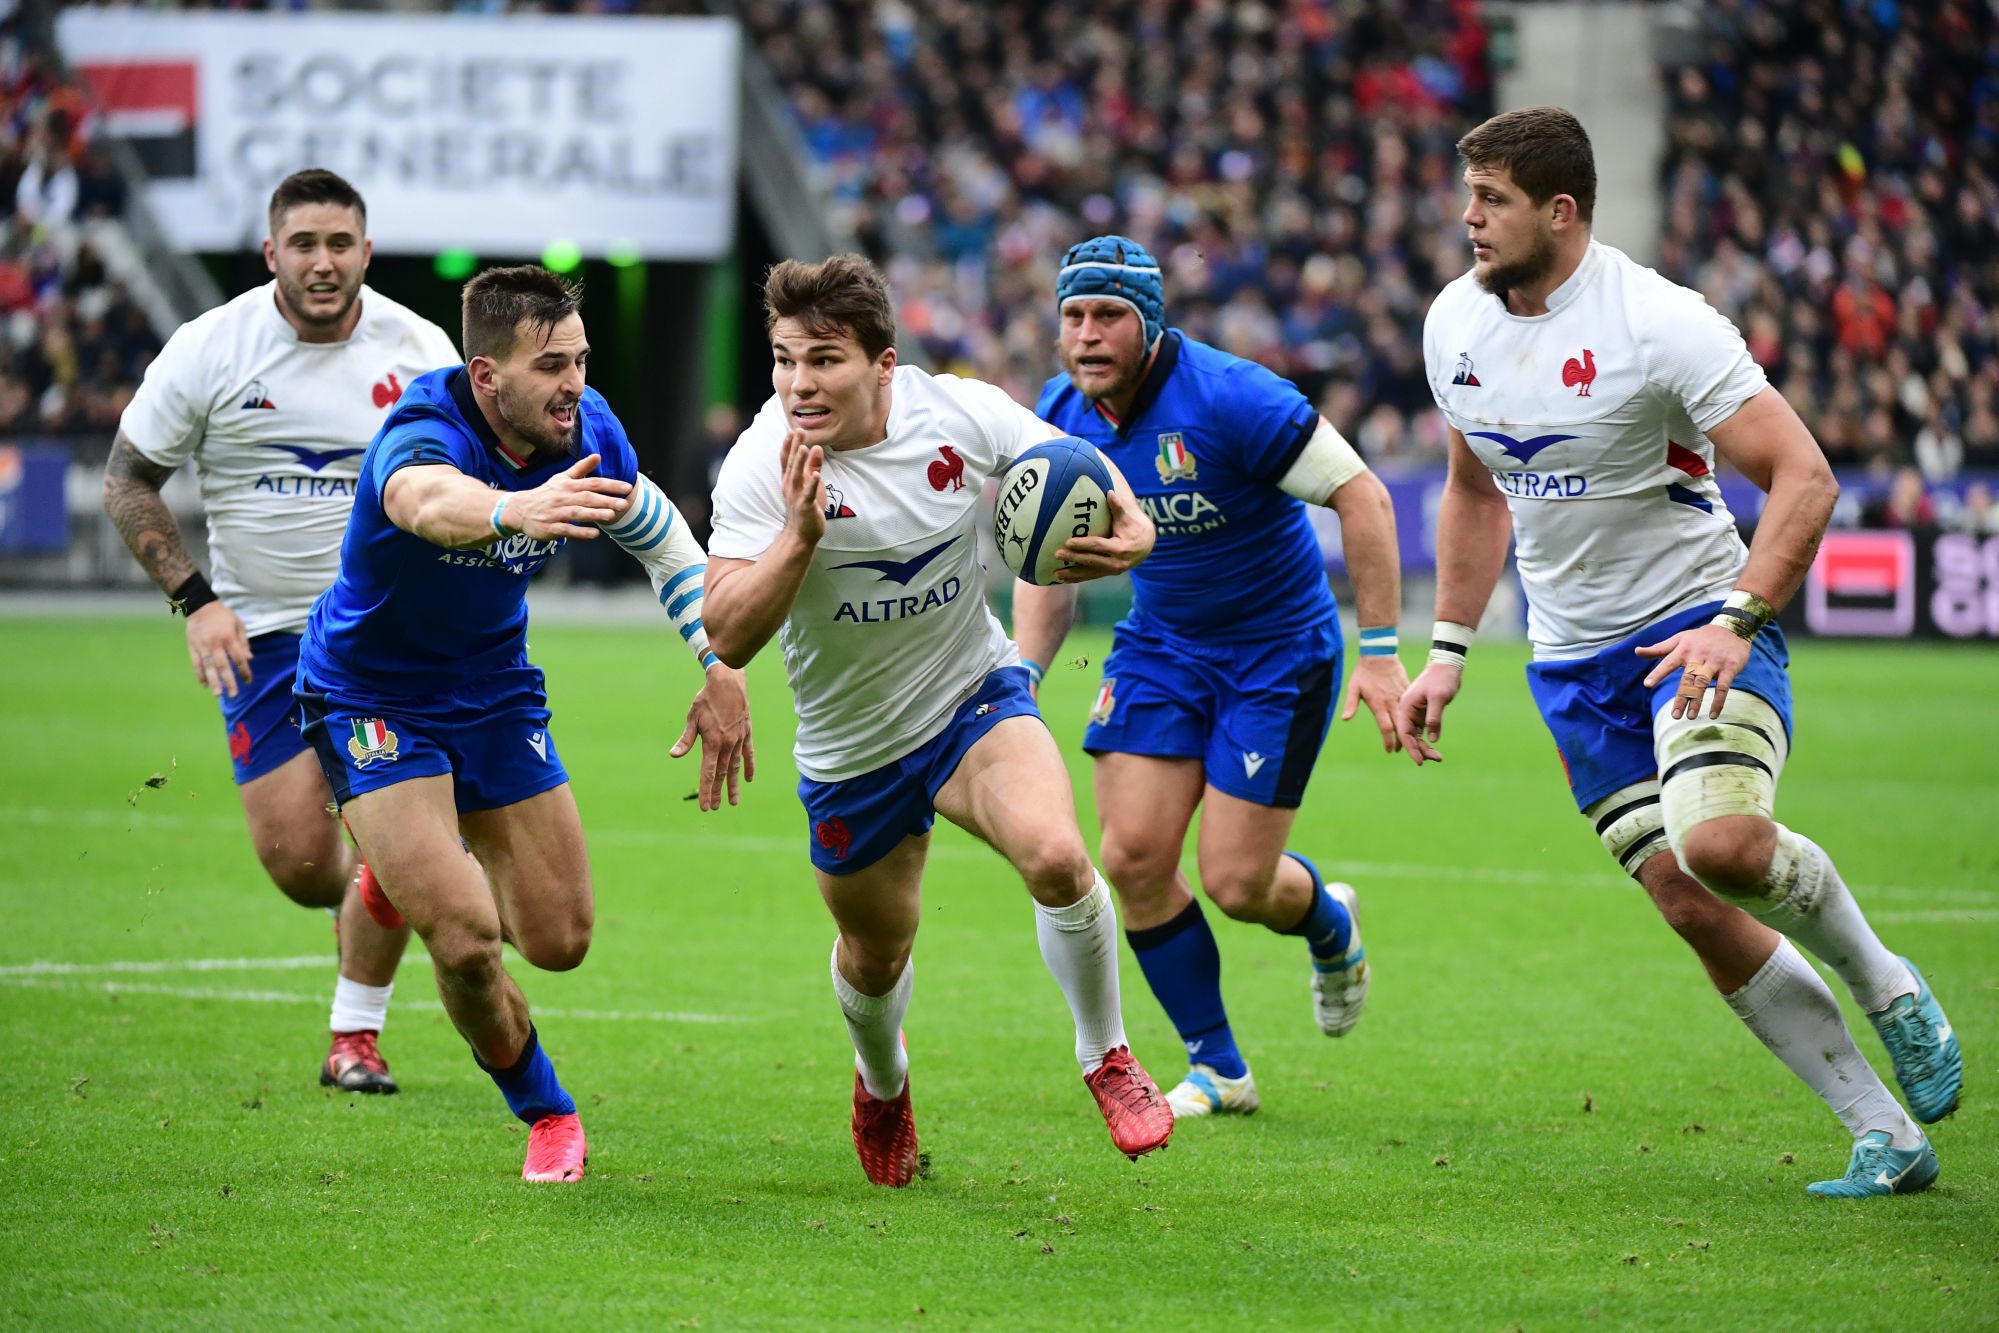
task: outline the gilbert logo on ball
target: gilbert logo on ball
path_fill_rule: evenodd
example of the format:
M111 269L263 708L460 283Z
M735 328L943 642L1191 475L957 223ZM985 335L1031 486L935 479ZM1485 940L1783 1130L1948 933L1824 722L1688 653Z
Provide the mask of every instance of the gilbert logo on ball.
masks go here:
M1028 582L1040 585L1052 584L1063 564L1055 554L1070 537L1107 536L1111 526L1108 496L1114 485L1108 465L1092 444L1074 437L1059 437L1025 451L1001 477L994 515L994 538L1009 569Z

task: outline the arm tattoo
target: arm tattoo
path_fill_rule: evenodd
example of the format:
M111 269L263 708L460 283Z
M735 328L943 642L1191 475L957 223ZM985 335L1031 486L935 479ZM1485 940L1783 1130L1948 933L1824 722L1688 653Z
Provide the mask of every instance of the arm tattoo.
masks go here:
M119 432L106 468L103 490L104 507L116 530L160 590L170 593L197 571L184 546L178 524L160 496L160 489L175 470L151 462L138 453L128 436Z

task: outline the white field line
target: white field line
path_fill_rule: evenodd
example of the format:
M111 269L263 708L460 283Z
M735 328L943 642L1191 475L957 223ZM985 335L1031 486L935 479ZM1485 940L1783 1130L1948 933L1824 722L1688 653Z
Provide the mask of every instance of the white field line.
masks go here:
M0 979L97 973L153 973L177 971L205 972L211 971L278 970L324 968L338 961L328 956L309 955L271 958L233 958L127 961L80 963L36 961L25 964L0 966Z
M0 976L0 984L24 988L88 992L114 995L135 994L243 1003L329 1005L329 995L261 990L169 986L155 983L112 981L76 981L58 977L16 974ZM737 1016L678 1011L595 1009L534 1006L537 1017L588 1020L694 1024L727 1024L750 1021ZM395 1011L441 1012L442 1006L436 1001L412 1000L395 1003ZM329 957L311 960L318 966L330 968L335 961ZM260 960L240 960L251 964Z
M1561 888L1637 888L1631 881L1606 868L1602 873L1539 870L1526 868L1356 861L1324 857L1320 864L1345 877L1444 881L1457 880L1499 886L1541 886ZM692 846L719 851L802 856L805 840L803 832L796 838L728 834L701 829L677 830L591 827L585 818L586 841L600 845L661 847L679 850ZM122 827L132 829L240 830L241 819L152 813L141 810L63 810L48 807L0 807L0 821L88 827ZM1891 898L1932 905L1999 906L1999 891L1957 887L1856 884L1864 908L1872 898ZM933 844L930 854L935 859L974 860L995 857L991 849L955 843ZM1934 918L1940 921L1981 920L1974 912L1966 916L1945 914ZM1932 919L1919 913L1903 921L1912 924Z

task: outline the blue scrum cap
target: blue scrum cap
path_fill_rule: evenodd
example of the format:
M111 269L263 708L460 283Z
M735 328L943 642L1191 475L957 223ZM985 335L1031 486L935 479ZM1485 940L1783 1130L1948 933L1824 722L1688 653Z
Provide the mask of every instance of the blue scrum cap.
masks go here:
M1056 283L1058 310L1072 298L1118 299L1132 305L1142 320L1149 349L1164 331L1163 279L1159 262L1136 241L1117 235L1103 235L1074 245L1065 253Z

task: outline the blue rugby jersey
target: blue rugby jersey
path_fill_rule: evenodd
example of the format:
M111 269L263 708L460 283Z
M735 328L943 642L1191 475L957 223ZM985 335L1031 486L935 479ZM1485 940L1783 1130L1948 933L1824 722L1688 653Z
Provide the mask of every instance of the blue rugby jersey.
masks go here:
M1097 446L1122 472L1159 531L1155 551L1132 572L1135 617L1149 626L1186 638L1224 641L1275 638L1338 618L1306 505L1278 487L1317 427L1319 414L1295 386L1263 367L1168 330L1125 421L1114 423L1061 374L1046 384L1035 410L1046 421Z
M532 490L593 451L602 456L597 475L635 483L638 463L624 430L600 394L586 387L578 409L577 444L571 454L516 470L478 409L464 367L448 367L415 379L368 447L342 546L339 577L313 605L301 649L301 680L334 695L418 697L476 692L482 675L524 661L528 576L544 565L565 540L540 541L518 534L473 550L447 550L397 527L383 511L382 489L398 468L444 463L500 492Z

